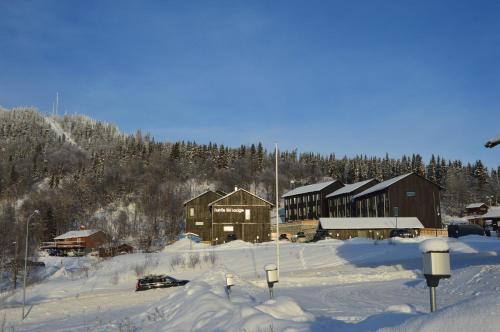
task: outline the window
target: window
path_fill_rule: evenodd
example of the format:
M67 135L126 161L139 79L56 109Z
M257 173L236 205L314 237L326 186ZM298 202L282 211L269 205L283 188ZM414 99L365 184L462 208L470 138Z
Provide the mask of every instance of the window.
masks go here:
M189 213L190 217L194 217L194 209L192 206L189 210Z
M245 209L245 220L250 220L251 214L250 215L251 210L249 209Z
M409 197L414 197L416 196L416 192L412 191L408 191L407 193L406 191L406 196Z

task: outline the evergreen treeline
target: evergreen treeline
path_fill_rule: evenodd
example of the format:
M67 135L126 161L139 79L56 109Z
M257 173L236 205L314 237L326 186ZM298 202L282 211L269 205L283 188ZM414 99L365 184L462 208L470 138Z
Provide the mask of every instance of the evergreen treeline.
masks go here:
M192 142L157 142L149 134L124 135L114 126L78 115L48 116L33 109L0 110L0 231L13 235L0 237L0 248L7 246L17 235L27 217L35 208L41 210L41 216L33 225L36 235L34 241L47 241L68 230L82 225L102 228L116 239L132 236L148 248L159 237L176 235L181 229L183 220L183 201L209 188L231 191L235 185L251 190L269 200L274 202L274 151L266 151L261 143L233 148L213 143L199 144ZM371 178L382 180L413 171L441 185L443 214L460 215L466 204L477 201L494 202L500 198L498 175L500 168L489 170L479 160L472 164L449 160L441 156L434 156L426 163L418 153L399 158L358 156L352 158L299 152L295 151L280 151L280 193L285 192L295 186L322 181L329 177L338 179L347 184Z

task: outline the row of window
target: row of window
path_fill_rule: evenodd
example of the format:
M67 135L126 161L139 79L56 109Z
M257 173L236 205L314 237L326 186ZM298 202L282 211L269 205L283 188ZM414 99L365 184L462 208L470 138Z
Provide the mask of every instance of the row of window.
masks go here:
M315 202L319 201L320 199L320 195L319 193L317 194L312 194L301 196L289 198L285 198L284 203L285 201L285 206L287 206L304 203Z

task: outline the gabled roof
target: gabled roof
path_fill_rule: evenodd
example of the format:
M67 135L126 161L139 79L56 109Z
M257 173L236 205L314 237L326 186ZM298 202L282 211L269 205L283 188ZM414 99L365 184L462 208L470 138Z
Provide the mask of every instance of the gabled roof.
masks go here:
M353 197L355 199L359 197L364 196L368 194L384 190L392 185L414 173L410 173L402 175L401 175L391 179L381 182L374 186L358 194Z
M200 194L195 197L188 200L183 203L183 205L185 205L193 200L194 200L206 194L211 192L216 194L222 197L223 195L222 196L219 192L215 192L211 190L208 190Z
M321 190L338 181L339 180L333 180L331 181L330 181L319 183L308 185L302 186L294 189L284 194L282 197L286 197L304 194L309 193L317 192Z
M274 206L274 204L244 189L240 188L236 190L208 204L208 206L211 206L223 199L224 199L240 191L246 192L247 193L259 199L272 206Z
M466 209L471 209L478 208L484 205L488 206L484 203L472 203L468 205L467 204Z
M97 230L80 230L78 231L70 231L58 236L53 239L56 240L62 240L66 239L73 238L87 237L101 231Z
M343 187L333 192L326 196L326 198L328 198L342 195L351 193L370 182L376 180L372 178L367 180L351 184L347 184Z
M382 217L378 218L374 217L372 218L366 217L368 218L320 218L320 224L323 229L391 229L396 228L396 218L392 217ZM417 217L397 217L397 228L403 228L422 229L424 227Z

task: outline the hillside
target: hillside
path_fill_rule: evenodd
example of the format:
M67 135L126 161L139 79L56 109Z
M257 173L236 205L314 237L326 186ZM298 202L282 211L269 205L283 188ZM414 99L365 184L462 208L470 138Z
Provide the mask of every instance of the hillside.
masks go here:
M81 225L103 229L115 239L132 238L146 249L160 240L174 237L183 227L183 201L209 188L229 191L236 185L256 192L264 198L274 202L274 154L264 149L261 143L231 148L214 143L200 144L193 142L159 142L139 130L133 135L122 133L116 126L91 119L82 115L49 116L31 108L19 108L10 110L0 109L0 230L20 229L22 222L35 208L41 211L40 220L34 224L34 241L48 240L63 232ZM418 153L398 158L361 156L337 158L335 154L323 155L293 151L280 151L280 194L294 186L311 183L327 178L337 178L346 184L370 178L382 180L412 171L424 176L442 186L442 214L459 215L466 203L485 200L487 196L499 195L498 169L488 170L479 160L472 165L446 159L441 156L433 156L427 164ZM16 232L2 232L1 245L16 241Z

